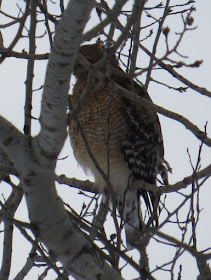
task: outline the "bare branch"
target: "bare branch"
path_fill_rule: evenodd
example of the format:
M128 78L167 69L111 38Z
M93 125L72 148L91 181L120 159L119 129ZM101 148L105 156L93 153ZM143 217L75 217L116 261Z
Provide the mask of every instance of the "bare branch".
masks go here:
M22 191L19 187L15 187L17 188L14 188L11 194L5 203L0 211L0 220L4 220L4 236L3 253L2 264L0 272L0 279L3 280L9 279L10 271L12 256L12 251L13 231L13 224L11 221L22 199L23 195Z
M170 11L169 4L170 4L170 0L167 0L166 3L165 9L162 18L160 22L159 20L159 24L157 33L153 46L152 55L155 56L157 50L158 44L162 30L164 22L166 19L166 18ZM150 78L153 66L153 57L151 56L149 64L149 71L148 69L145 85L145 89L147 90L150 80Z
M115 1L115 5L114 5L110 15L105 18L107 19L104 20L96 26L92 28L92 29L88 31L83 35L82 39L83 43L84 41L88 41L95 37L100 36L98 35L102 34L102 30L109 24L110 24L113 18L117 18L121 12L121 10L123 6L127 1L128 0L122 0L124 1L117 0L119 1Z
M24 135L21 134L14 126L1 116L0 117L0 146L1 148L5 153L15 166L17 170L18 171L22 163L20 161L22 155L23 149L24 151L26 147L25 145L26 143Z
M21 19L20 18L19 27L17 33L15 37L8 48L7 47L7 51L8 49L9 51L13 49L19 40L21 38L23 29L27 18L29 13L29 11L30 1L27 1L26 4L25 10L23 15ZM7 56L6 53L2 55L0 59L0 64L2 63Z
M5 280L9 279L11 265L12 251L13 230L13 226L11 222L7 220L5 221L4 222L4 236L3 253L2 264L0 272L0 280Z
M28 64L26 88L25 119L24 135L2 117L0 117L0 180L6 187L6 193L3 189L0 213L0 219L5 225L4 236L3 257L0 279L11 279L10 273L13 224L17 227L27 243L32 244L32 249L23 267L13 280L19 280L29 276L35 266L43 267L39 278L43 280L52 269L57 275L57 279L68 279L69 274L79 280L120 280L124 278L125 266L131 273L131 278L156 280L160 272L165 274L164 278L180 280L184 278L187 270L182 258L188 253L192 256L196 267L199 271L198 280L211 279L211 274L208 262L211 258L209 243L203 251L199 251L200 237L198 233L205 208L200 194L206 192L205 184L211 175L211 164L202 169L202 145L207 144L206 150L211 146L211 140L207 130L197 126L184 116L166 109L138 96L135 85L144 85L137 76L146 77L145 90L151 81L179 92L183 92L192 89L210 98L211 92L180 75L180 69L190 71L193 67L197 72L203 61L186 57L181 47L188 32L194 34L194 0L184 0L174 5L168 0L148 6L146 0L119 0L111 2L105 0L95 1L70 0L65 12L66 1L43 0L27 1L17 5L17 16L13 16L8 7L2 4L4 0L0 0L0 14L5 21L1 23L0 42L1 63L7 57L9 63L13 61ZM138 103L181 124L192 133L193 139L201 141L196 161L192 157L192 151L188 152L192 170L191 174L173 184L157 186L140 180L133 183L127 191L145 190L151 196L160 196L157 228L153 226L154 211L150 219L141 196L135 208L141 211L140 227L132 225L138 234L134 244L136 251L128 251L129 247L125 240L125 225L130 223L131 212L127 212L122 218L117 201L119 193L112 192L112 187L109 181L111 162L108 156L107 165L108 176L106 176L94 156L94 148L87 142L85 130L78 126L89 155L111 191L100 194L98 187L95 183L55 174L55 167L67 134L67 126L72 120L77 121L79 113L94 91L98 91L108 87L130 100L132 104ZM71 109L71 95L68 95L70 79L76 56L89 75L86 84L77 104ZM37 94L32 85L41 90L38 72L42 67L34 67L35 59L38 66L49 59L45 82L40 119L41 129L37 136L31 137L31 118L38 120L37 115L31 116L31 109L39 109ZM104 58L95 64L89 64L78 52L79 47L83 42L92 40L99 35L106 48ZM65 204L57 194L55 182L79 189L74 194L81 204L77 213L67 196ZM158 257L154 269L151 262L152 252L148 248L154 241L161 251L163 246L172 251L164 262ZM25 193L30 223L15 219L14 215ZM113 58L115 50L118 62L127 70L121 71L109 64L109 58ZM161 80L164 73L174 77L171 83ZM120 78L120 83L111 81L114 74ZM129 91L123 81L131 82ZM21 182L19 186L14 185L17 178ZM11 40L10 30L16 30ZM32 132L33 136L36 132L36 128L32 125ZM12 192L7 199L7 187ZM110 146L107 140L106 145L108 155ZM87 22L87 33L82 33ZM42 36L36 36L36 25L38 32ZM90 12L93 8L93 12L89 23ZM161 73L154 78L155 71ZM39 53L35 53L37 43ZM114 176L122 176L120 171ZM93 22L95 27L88 26ZM176 200L171 204L173 196ZM109 207L112 200L113 208ZM137 274L133 277L132 270ZM147 67L145 57L149 62ZM67 117L68 105L70 110ZM109 125L108 134L110 138Z
M183 179L180 181L172 185L156 187L158 186L147 183L142 180L140 180L134 183L131 187L132 188L140 188L147 191L150 191L161 194L173 192L176 192L201 179L210 177L211 175L211 165L209 165L209 166L200 171L197 172L193 175L188 176ZM94 183L87 180L88 181L83 181L73 178L68 178L64 175L59 175L61 176L56 176L56 178L57 182L61 184L65 184L75 188L81 189L81 190L94 193L98 193L98 190L94 188Z
M25 135L31 135L31 121L32 101L33 84L34 70L34 60L29 58L27 68L26 89L26 94L24 110L25 112L25 119L24 128L23 130ZM30 25L29 38L29 54L35 54L36 48L36 29L37 23L36 12L36 6L35 1L32 1L31 4L30 11L31 15L30 19L31 19Z
M128 91L116 84L115 85L116 89L121 88L118 93L122 94L129 99L135 101L133 102L138 102L143 105L145 105L149 108L163 115L172 119L176 120L182 124L196 136L199 140L203 141L206 145L210 147L211 145L211 139L207 137L206 133L200 130L197 126L192 123L186 118L179 114L168 110L157 105L145 99L138 96L134 93L130 91Z
M22 53L7 49L8 48L6 48L1 49L0 47L0 53L4 55L4 54L8 57L12 57L25 59L40 60L47 60L49 57L49 53L39 54L30 54L26 52L22 52Z
M29 257L28 257L26 262L24 266L15 277L14 280L23 280L27 275L33 267L34 265L34 261L35 261L37 256L36 252L36 248L37 247L33 246L29 254Z
M176 192L201 179L206 178L206 179L211 176L211 163L210 165L202 170L197 172L193 175L186 177L182 180L172 185L158 187L154 185L145 183L144 181L138 181L134 183L132 187L138 188L139 187L145 190L146 190L161 194L165 193Z
M174 77L180 81L185 84L189 87L198 92L209 97L211 97L211 92L204 88L198 86L184 77L174 70L172 66L164 63L162 60L163 59L159 59L145 47L140 43L136 41L136 40L132 34L128 31L125 28L116 18L116 23L118 28L123 32L126 32L127 36L134 40L135 43L138 44L139 48L143 50L149 57L156 61L157 64L167 71Z

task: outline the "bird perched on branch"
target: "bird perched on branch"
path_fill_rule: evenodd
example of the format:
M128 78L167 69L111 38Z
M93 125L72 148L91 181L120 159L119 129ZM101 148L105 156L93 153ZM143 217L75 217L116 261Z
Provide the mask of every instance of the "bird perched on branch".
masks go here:
M76 105L83 93L84 96L89 95L85 103L82 107L75 120L72 121L69 128L70 139L75 158L83 169L87 172L91 172L95 178L95 186L102 192L109 188L109 193L113 193L116 200L116 205L120 215L123 220L128 244L134 246L136 240L140 229L144 227L140 206L140 196L143 197L149 214L151 218L151 224L158 221L157 211L159 199L151 192L136 188L137 189L129 188L135 181L142 180L151 184L156 184L159 173L163 179L164 184L168 184L167 177L167 170L165 166L163 143L160 125L157 113L139 103L132 101L120 94L121 90L133 91L138 96L150 101L150 98L145 90L139 84L132 80L127 75L120 67L118 63L114 52L105 49L101 41L96 42L98 43L80 46L79 55L74 67L74 73L76 80L72 96L72 107ZM82 55L86 60L85 64L79 59ZM99 72L101 77L97 75L96 68Z

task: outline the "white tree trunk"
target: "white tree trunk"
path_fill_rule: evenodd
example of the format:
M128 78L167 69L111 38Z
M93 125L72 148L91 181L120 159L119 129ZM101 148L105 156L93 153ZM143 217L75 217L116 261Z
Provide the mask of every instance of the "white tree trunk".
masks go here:
M112 268L107 263L97 252L95 248L89 243L80 229L71 222L60 198L58 197L55 186L55 176L54 171L57 157L63 146L66 137L67 99L70 77L78 50L85 25L89 18L90 13L95 3L94 0L85 1L79 0L71 0L62 19L56 28L55 38L48 64L42 101L42 106L40 120L41 126L41 130L38 136L34 138L27 138L3 118L0 118L0 147L4 151L14 164L18 172L23 188L28 208L29 217L32 224L34 233L45 245L53 257L61 262L66 270L77 279L122 279L120 275Z

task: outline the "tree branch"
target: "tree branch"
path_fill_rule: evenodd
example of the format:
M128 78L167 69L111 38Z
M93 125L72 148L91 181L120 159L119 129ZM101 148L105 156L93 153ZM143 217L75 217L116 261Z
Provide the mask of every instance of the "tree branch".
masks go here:
M141 49L160 66L165 70L169 72L172 76L179 80L183 83L187 85L187 86L200 93L209 97L211 97L211 92L206 89L207 88L200 87L190 81L183 76L176 72L171 65L168 65L163 62L162 59L159 59L145 47L139 42L138 43L136 39L130 31L126 30L124 26L122 25L118 19L115 20L117 26L120 30L128 35L139 47Z
M0 115L0 146L4 153L5 153L15 166L16 170L19 172L22 165L22 154L25 149L26 149L27 145L26 139L24 135L16 128L9 122L4 118Z
M169 118L176 120L185 126L185 128L192 132L199 140L204 142L207 146L211 147L211 138L207 137L206 133L200 130L197 126L192 123L186 118L179 114L168 110L151 102L152 101L147 100L144 98L140 97L136 94L123 88L116 84L115 85L115 86L120 94L135 102L139 103Z
M88 13L90 10L91 5L94 5L94 1L88 2L86 3L80 13L79 13L82 3L75 1L71 1L71 9L69 5L56 29L55 37L48 64L46 75L42 101L40 119L41 127L41 131L36 139L38 157L47 164L54 164L55 166L56 159L64 143L67 134L66 129L66 125L67 97L70 78L75 60L80 44L83 30L88 20Z
M24 112L25 112L24 131L25 135L31 135L31 121L32 101L33 88L34 70L34 60L30 58L28 61L27 68L27 76L25 86L26 84L26 90ZM31 15L30 19L31 19L30 25L29 36L29 54L35 54L36 50L36 35L37 19L36 15L37 11L36 9L37 7L35 1L31 1L30 11Z
M4 54L8 57L25 59L40 60L47 60L49 57L49 53L39 54L32 54L25 52L26 51L19 53L21 52L18 52L4 48L1 47L0 49L0 53L3 54Z
M55 38L47 69L42 104L40 120L41 124L41 131L38 136L29 141L30 146L21 154L21 163L20 178L22 182L27 204L30 220L32 224L34 235L40 239L48 249L52 257L59 260L67 271L78 280L118 279L122 279L118 272L112 268L99 256L94 247L88 243L83 233L71 223L65 209L62 201L57 195L55 185L54 170L57 157L63 145L66 135L66 121L67 101L70 77L81 40L83 30L89 18L90 13L95 3L95 0L85 1L74 0L70 1L61 21L58 25L56 31Z
M15 277L14 280L23 280L27 275L32 268L33 268L34 264L34 263L37 259L38 255L36 253L36 246L34 245L31 250L28 257L26 262L22 269L19 272Z
M16 35L8 48L7 48L9 51L13 49L19 40L22 36L22 32L24 28L25 23L28 16L29 12L30 1L27 1L26 4L25 10L23 15L19 21L19 27ZM7 56L6 52L5 55L4 53L0 59L0 64L2 63Z
M160 37L160 36L162 32L164 22L166 19L166 18L169 13L170 9L169 8L170 0L167 0L166 3L165 10L164 8L164 13L161 20L160 22L159 20L159 24L157 33L153 46L152 55L155 56L157 49L158 44ZM151 56L149 64L149 71L148 69L145 85L145 89L147 90L149 84L154 61L152 56Z
M143 180L139 180L135 182L131 185L131 188L135 188L136 189L140 188L144 190L153 192L161 195L165 193L167 193L176 192L201 179L210 177L211 175L211 165L210 165L200 171L197 172L193 175L188 176L186 177L174 184L166 186L161 186L159 187L155 185L147 183ZM56 175L55 177L56 181L60 184L65 184L75 188L81 189L81 190L93 193L98 193L98 189L95 188L94 183L87 180L86 181L82 181L75 178L68 178L64 175L60 175L60 176Z
M0 272L0 280L4 280L9 279L10 269L11 265L12 253L13 230L13 224L11 220L13 217L21 201L23 196L23 192L22 191L19 187L15 187L7 200L2 207L0 211L0 221L3 220L4 222L4 238L3 253L2 264Z
M114 5L111 11L112 16L109 15L102 21L97 25L90 30L85 33L82 38L82 41L88 41L102 34L102 30L113 21L113 18L117 18L121 12L122 8L124 5L128 0L117 0Z
M191 246L183 242L181 242L175 238L164 233L159 231L155 231L155 235L156 235L177 245L178 247L182 247L183 248L193 256L195 257L197 262L200 273L200 274L197 279L200 280L209 280L211 277L211 271L209 266L206 261L206 255L205 255L201 252L199 252Z
M0 272L0 280L8 280L9 278L10 270L11 266L12 254L12 249L13 231L13 227L12 223L8 220L7 220L5 221L4 222L4 236L3 251L2 264Z

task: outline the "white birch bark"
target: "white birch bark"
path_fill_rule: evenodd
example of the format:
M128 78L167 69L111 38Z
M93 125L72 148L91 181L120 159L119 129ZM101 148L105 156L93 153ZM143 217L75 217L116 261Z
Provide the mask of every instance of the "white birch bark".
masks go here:
M22 183L25 196L27 202L29 218L34 228L34 233L45 245L53 257L61 262L66 270L77 279L112 279L122 279L120 275L112 268L108 264L98 253L94 247L89 243L80 229L71 223L61 200L58 196L56 191L54 178L55 176L54 171L57 157L62 148L66 137L67 99L70 77L85 25L89 18L90 13L95 3L94 0L85 1L81 0L71 0L63 17L56 29L55 38L48 64L42 101L42 106L40 120L41 126L41 130L38 136L34 138L27 138L2 117L0 119L0 147L14 164Z

